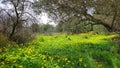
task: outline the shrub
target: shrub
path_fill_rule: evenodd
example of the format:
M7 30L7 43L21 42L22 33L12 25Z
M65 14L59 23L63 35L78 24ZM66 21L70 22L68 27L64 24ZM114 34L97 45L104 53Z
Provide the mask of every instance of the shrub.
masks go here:
M13 36L12 39L12 41L16 42L18 44L23 44L32 40L33 38L32 33L25 31L23 32L22 32Z
M6 36L1 33L0 34L0 48L5 46L8 45L9 40L8 39Z

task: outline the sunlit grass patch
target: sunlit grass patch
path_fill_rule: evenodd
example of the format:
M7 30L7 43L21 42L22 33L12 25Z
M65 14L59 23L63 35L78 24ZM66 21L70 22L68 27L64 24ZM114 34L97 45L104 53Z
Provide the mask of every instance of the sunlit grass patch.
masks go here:
M88 34L88 36L86 32L86 34L84 33L85 34L71 35L67 35L69 36L63 35L49 36L39 36L38 35L37 40L44 43L53 44L53 45L57 43L58 44L63 44L61 43L68 44L66 43L70 44L74 43L72 44L81 42L84 43L100 43L100 45L103 41L103 43L106 42L111 38L116 36L118 35L96 35Z

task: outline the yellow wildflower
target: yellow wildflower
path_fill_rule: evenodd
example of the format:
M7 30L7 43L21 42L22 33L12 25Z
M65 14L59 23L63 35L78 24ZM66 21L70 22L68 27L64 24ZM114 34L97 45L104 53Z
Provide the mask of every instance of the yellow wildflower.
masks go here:
M79 62L82 62L84 60L81 58L79 58Z
M4 65L5 64L2 60L1 64Z
M69 63L72 62L68 60L67 62Z
M17 67L22 68L24 67L21 65Z
M23 49L19 48L18 50L21 51Z
M66 61L69 59L65 58L63 59Z
M87 67L86 63L84 66L85 67Z

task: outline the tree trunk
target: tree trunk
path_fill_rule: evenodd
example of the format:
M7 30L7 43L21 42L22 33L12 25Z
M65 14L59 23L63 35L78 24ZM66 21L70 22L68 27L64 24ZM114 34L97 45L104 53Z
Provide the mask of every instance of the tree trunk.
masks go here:
M19 13L18 12L17 7L12 1L16 15L16 20L13 25L12 32L11 32L9 37L11 40L13 36L14 36L16 28L19 23Z
M113 32L114 30L114 26L117 15L117 11L115 10L112 22L111 26L112 30Z
M13 36L15 32L16 26L14 23L12 30L12 32L10 34L9 38L11 39Z

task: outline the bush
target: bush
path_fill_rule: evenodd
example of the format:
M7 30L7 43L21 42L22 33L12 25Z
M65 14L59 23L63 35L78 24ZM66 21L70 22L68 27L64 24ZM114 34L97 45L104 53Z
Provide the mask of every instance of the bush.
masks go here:
M26 31L25 31L23 32L22 32L18 34L16 34L16 35L12 37L12 41L16 42L18 44L23 44L32 40L33 38L32 34L30 32Z
M8 39L6 36L1 33L0 34L0 49L2 47L6 47L4 46L8 45L9 40Z
M7 36L1 33L0 34L0 49L2 49L2 53L4 51L6 47L9 48L14 47L12 46L16 46L16 43L9 40ZM0 52L1 52L1 51L0 50Z

